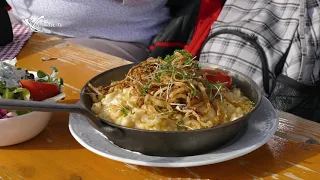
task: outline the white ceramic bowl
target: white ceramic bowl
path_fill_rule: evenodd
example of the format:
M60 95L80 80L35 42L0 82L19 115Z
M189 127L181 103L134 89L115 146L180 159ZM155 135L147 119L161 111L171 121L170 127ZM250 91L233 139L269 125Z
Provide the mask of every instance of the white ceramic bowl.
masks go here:
M27 141L28 140L34 137L44 130L51 118L53 113L49 112L42 112L34 111L23 115L14 117L2 119L0 119L0 147L3 146L7 146L16 144ZM65 97L65 93L61 93L56 96L46 100L44 101L56 102L61 99Z
M51 118L52 114L51 112L33 112L19 116L14 117L5 119L0 119L0 146L7 146L16 144L27 141L28 140L34 137L44 130L48 123Z
M53 113L49 112L40 112L34 111L20 116L18 116L4 119L0 119L0 147L3 146L8 146L20 143L29 140L37 135L41 132L42 132L49 122L51 118ZM64 98L65 94L64 93L60 93L60 94L56 96L46 100L45 101L57 102L59 100ZM36 74L36 72L30 72L34 74L36 79L37 79Z

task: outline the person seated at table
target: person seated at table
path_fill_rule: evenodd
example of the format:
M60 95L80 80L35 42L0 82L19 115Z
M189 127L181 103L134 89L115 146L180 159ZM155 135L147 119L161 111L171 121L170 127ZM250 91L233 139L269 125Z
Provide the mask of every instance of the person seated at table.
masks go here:
M7 0L12 9L9 13L10 17L12 23L22 23L29 26L33 31L59 35L65 38L66 40L104 52L131 61L141 61L146 59L149 55L148 47L153 36L161 32L170 19L170 13L168 7L166 7L167 0L79 0L75 1L55 0L37 0L29 1Z

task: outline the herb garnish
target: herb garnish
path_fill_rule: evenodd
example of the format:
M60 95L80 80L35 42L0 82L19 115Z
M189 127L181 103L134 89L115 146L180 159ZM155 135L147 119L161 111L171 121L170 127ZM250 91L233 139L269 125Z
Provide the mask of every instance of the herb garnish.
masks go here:
M121 106L121 110L120 108L121 112L123 112L124 116L128 116L130 109L130 107L128 106Z
M248 102L247 103L251 105L255 105L256 104L252 101L248 100Z
M205 79L202 79L202 73L194 70L199 70L200 66L199 62L195 60L195 57L186 50L182 49L183 50L175 50L173 55L168 55L164 58L162 62L155 62L154 65L155 69L150 70L150 75L145 79L139 79L139 81L131 77L127 77L137 82L141 85L141 95L146 96L150 87L150 84L154 82L157 83L161 83L162 78L166 78L170 77L170 81L167 83L167 87L165 92L166 94L166 99L167 101L172 88L175 84L176 80L193 80L200 81L205 87L208 91L208 95L210 96L210 100L214 99L219 93L222 100L221 92L222 88L225 84L223 83L212 83ZM190 85L189 88L189 93L191 97L195 97L199 93L198 89ZM175 61L176 58L184 58L182 65L180 61ZM141 68L146 68L143 64Z
M143 96L145 96L146 95L148 90L150 86L150 82L148 82L142 87L141 91Z
M178 121L176 125L177 130L179 131L184 129L184 124L186 123L182 120L180 121Z

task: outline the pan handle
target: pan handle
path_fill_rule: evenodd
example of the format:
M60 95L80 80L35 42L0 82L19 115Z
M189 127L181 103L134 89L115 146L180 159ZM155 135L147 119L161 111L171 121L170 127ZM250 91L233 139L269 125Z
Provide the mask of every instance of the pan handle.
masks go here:
M0 99L0 108L2 109L13 110L30 110L34 111L51 112L65 112L81 114L87 117L88 120L91 125L102 133L109 136L110 135L114 135L114 136L119 138L123 135L122 131L118 128L112 127L102 123L96 115L95 115L90 111L86 109L81 106L72 104L62 104L60 103L32 101L18 100L14 100Z

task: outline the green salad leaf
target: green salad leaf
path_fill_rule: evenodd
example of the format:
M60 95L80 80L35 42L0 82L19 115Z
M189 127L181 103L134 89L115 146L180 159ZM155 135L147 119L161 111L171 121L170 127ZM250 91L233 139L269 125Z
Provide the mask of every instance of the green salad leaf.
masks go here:
M5 89L6 88L5 84L1 81L0 82L0 89Z
M30 98L30 91L24 88L17 88L12 92L15 93L21 93L21 95L23 98L23 100L29 100Z
M15 99L13 98L14 94L14 93L7 88L3 90L2 94L2 98L7 99Z
M0 82L0 97L6 99L15 99L26 100L30 100L30 93L28 89L23 88L19 87L15 88L7 88L3 82L1 80Z
M37 74L38 78L42 78L49 77L48 74L44 73L43 71L39 70L38 72L37 70Z
M30 113L31 112L33 111L16 111L17 115L19 116Z
M62 78L58 78L56 77L58 73L58 69L56 67L52 67L49 69L53 72L50 75L41 70L39 70L37 71L37 75L39 79L36 81L40 82L44 82L51 83L59 85L57 86L63 85L63 80Z

